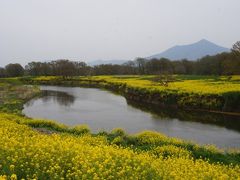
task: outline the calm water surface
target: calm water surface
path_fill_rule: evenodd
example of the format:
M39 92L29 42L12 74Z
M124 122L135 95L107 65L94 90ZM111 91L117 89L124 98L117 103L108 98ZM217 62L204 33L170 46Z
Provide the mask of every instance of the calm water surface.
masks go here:
M33 99L25 104L23 112L29 117L51 119L64 124L72 126L82 124L87 124L94 133L100 130L105 130L109 131L117 127L122 128L129 133L135 133L144 130L152 130L160 132L172 137L176 137L188 140L191 140L201 144L214 144L219 147L228 148L240 147L240 117L227 116L203 112L191 112L167 109L163 109L127 102L125 98L107 91L91 88L70 87L48 86L41 86L44 96Z

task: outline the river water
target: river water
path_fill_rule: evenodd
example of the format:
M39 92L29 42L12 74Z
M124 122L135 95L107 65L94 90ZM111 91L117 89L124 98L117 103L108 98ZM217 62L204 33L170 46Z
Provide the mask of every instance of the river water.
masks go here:
M129 133L136 133L145 130L151 130L163 133L171 137L175 137L193 141L202 144L213 144L221 148L240 148L240 118L236 116L222 115L213 113L188 111L164 108L159 108L137 103L129 102L122 96L114 94L108 91L92 88L71 87L49 86L42 86L40 87L43 92L43 96L32 99L24 105L23 113L28 116L33 118L50 119L71 126L82 124L87 124L90 128L92 132L97 132L100 130L110 131L114 128L122 128Z

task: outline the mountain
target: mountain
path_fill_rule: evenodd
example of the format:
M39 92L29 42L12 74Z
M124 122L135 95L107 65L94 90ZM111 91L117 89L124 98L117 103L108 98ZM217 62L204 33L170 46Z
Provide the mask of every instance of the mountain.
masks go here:
M158 58L158 59L163 57L172 60L178 60L185 59L192 60L196 60L203 57L207 55L215 55L219 53L225 52L229 52L230 51L228 48L222 47L211 42L207 40L203 39L195 43L187 45L178 45L171 48L161 53L147 57L147 59Z
M94 60L96 61L91 61L86 63L90 66L93 66L103 64L110 64L117 65L115 64L120 65L128 61L129 60Z

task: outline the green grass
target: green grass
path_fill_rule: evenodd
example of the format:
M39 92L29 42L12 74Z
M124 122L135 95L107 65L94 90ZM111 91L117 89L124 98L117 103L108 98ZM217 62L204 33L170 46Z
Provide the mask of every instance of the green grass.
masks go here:
M0 111L5 112L9 112L14 113L21 114L22 108L23 108L23 104L27 101L40 93L40 91L38 87L34 86L27 86L22 84L19 80L15 79L1 79L0 82Z

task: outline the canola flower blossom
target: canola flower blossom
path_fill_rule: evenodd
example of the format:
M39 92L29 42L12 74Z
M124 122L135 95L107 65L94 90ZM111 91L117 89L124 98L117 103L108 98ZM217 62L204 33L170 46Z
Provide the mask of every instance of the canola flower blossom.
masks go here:
M126 76L105 76L101 76L81 77L73 77L72 80L79 81L88 81L105 83L120 84L125 84L130 87L144 89L151 91L171 91L179 93L185 93L208 94L214 94L219 95L228 92L236 91L240 91L240 76L238 75L231 76L231 80L229 80L229 76L186 76L174 75L175 80L173 82L169 82L167 87L160 85L159 82L152 81L156 76L152 75L148 75L140 76L136 75ZM54 76L40 76L32 79L32 80L38 82L46 82L50 81L51 82L58 81L60 77Z
M95 136L88 134L77 136L65 133L51 134L53 135L42 134L23 124L19 124L15 121L8 119L14 118L14 115L0 114L0 179L92 179L240 179L240 167L237 165L225 165L221 163L211 163L203 159L193 159L192 154L185 149L170 145L166 145L145 151L135 151L131 148L118 146L114 144L109 143L104 135ZM136 135L139 139L139 143L145 144L147 143L156 144L168 138L157 133L146 132ZM119 129L117 132L122 135ZM180 143L177 139L175 143Z

